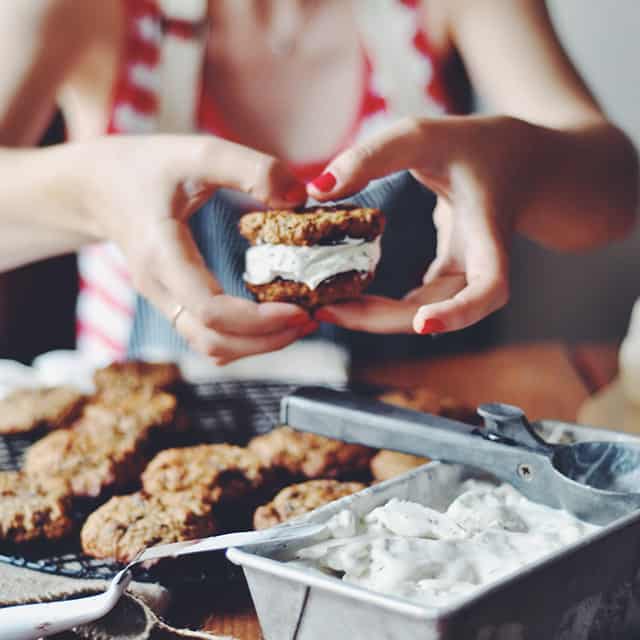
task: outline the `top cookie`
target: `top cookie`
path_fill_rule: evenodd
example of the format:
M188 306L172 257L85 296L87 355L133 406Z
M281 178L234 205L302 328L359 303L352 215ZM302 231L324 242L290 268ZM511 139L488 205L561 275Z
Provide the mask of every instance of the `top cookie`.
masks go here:
M263 243L308 246L339 241L346 237L363 239L370 241L382 234L385 224L384 214L378 209L370 208L357 208L345 206L335 207L324 207L321 206L294 210L275 210L248 213L241 217L239 224L240 233L254 245Z

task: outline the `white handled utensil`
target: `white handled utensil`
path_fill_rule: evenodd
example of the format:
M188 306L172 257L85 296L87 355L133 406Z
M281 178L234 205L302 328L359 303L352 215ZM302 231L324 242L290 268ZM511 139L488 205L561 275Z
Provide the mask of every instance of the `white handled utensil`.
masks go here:
M103 594L70 600L5 607L0 610L0 640L31 640L58 633L97 620L112 610L132 580L132 569L143 562L229 548L268 543L274 544L274 550L279 547L286 548L291 542L302 543L326 531L325 524L291 524L260 531L232 533L201 539L155 546L147 549L141 553L112 579L108 589Z

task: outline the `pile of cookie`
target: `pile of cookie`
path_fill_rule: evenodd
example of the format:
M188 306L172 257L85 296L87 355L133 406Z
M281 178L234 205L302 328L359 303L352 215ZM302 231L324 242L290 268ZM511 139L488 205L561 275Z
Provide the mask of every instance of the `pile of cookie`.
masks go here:
M425 462L424 458L371 449L281 427L252 439L245 448L225 443L164 448L187 428L174 391L181 377L175 364L130 362L113 364L95 373L96 393L88 398L70 389L24 390L0 400L0 433L23 433L36 429L46 434L28 449L21 472L0 472L0 542L23 543L38 540L55 540L79 534L82 551L90 556L128 562L142 549L152 545L202 537L247 526L252 521L256 528L271 527L364 488L369 482L387 479ZM381 399L401 406L469 420L471 411L426 390L386 394ZM97 507L82 524L73 519L73 505L90 498Z

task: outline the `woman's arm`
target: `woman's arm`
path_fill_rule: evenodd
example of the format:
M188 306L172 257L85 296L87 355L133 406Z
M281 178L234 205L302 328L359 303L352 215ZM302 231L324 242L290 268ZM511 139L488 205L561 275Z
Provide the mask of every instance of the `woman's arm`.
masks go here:
M0 144L7 146L27 146L36 144L50 121L55 105L58 91L99 30L99 21L96 17L96 5L92 2L69 0L6 0L0 3L0 59L1 63L0 84Z
M439 0L446 9L449 37L464 59L474 84L500 114L496 115L406 120L339 155L326 169L335 179L310 183L309 194L321 200L339 199L364 187L372 179L405 169L439 196L433 218L438 233L437 254L424 276L424 284L399 301L372 296L319 310L315 317L350 328L381 333L417 332L434 333L457 330L473 324L507 303L509 295L509 254L511 234L518 230L541 244L560 250L584 250L623 236L633 225L638 201L638 159L630 141L605 118L566 57L556 39L542 0ZM332 183L330 191L319 188Z
M515 228L543 245L563 250L580 250L601 244L624 235L632 226L638 201L638 160L632 145L622 132L609 123L566 55L556 37L544 0L445 0L450 37L463 59L473 85L493 111L525 121L533 126L520 126L513 134L521 136L523 147L515 177L519 194Z
M0 4L0 135L0 179L3 183L0 198L0 272L33 261L75 250L90 239L77 220L72 220L72 211L52 191L57 188L56 177L62 170L60 163L65 155L55 151L14 151L8 147L25 147L35 145L44 133L53 115L59 90L99 31L99 5L73 0L8 0ZM69 183L66 176L62 183Z
M91 218L81 211L78 198L83 180L79 172L83 168L74 158L74 148L64 145L42 149L22 149L0 148L0 179L2 183L0 194L0 271L4 271L29 263L76 250L85 244L98 239Z
M26 262L69 251L93 240L112 240L124 254L134 287L170 319L179 307L183 309L176 327L194 348L223 363L248 355L276 350L318 328L303 309L291 304L273 303L261 304L224 294L214 275L209 271L191 235L187 220L220 186L243 191L275 208L297 205L305 199L306 191L281 161L245 147L208 136L115 136L84 143L65 144L36 150L0 149L0 268L7 269Z

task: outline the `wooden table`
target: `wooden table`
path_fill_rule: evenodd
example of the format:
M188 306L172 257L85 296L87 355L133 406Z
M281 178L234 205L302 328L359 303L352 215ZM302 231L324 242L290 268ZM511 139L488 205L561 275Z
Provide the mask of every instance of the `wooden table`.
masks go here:
M488 352L436 359L428 361L400 362L357 368L353 376L360 381L402 388L426 386L472 405L490 401L503 401L521 406L531 419L552 418L574 421L578 410L588 396L611 380L616 373L617 347L610 345L581 345L575 348L556 343L540 343L531 345L512 346ZM191 625L203 624L202 628L221 635L228 635L244 640L256 640L262 636L248 594L243 588L231 592L203 594L199 597L182 601L178 597L174 610L182 624Z

